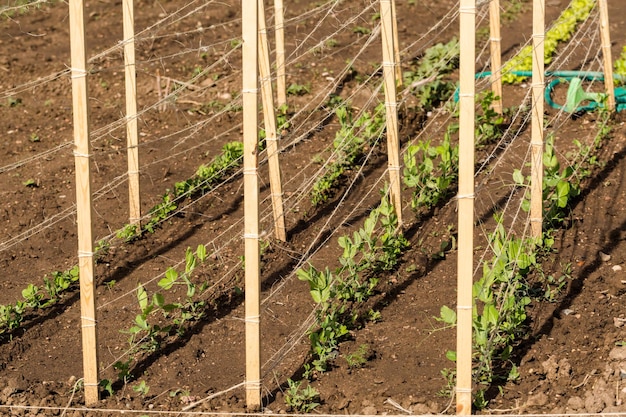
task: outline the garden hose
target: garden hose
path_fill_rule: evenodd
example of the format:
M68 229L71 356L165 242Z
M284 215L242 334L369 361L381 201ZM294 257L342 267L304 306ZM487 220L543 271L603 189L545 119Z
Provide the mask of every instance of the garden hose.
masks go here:
M604 74L601 72L566 70L560 71L545 71L545 77L555 77L555 79L548 83L545 89L544 97L548 105L556 109L563 109L568 112L573 113L592 111L601 106L606 94L602 93L586 93L582 88L581 84L583 80L588 81L604 81ZM553 101L552 96L552 92L555 87L565 81L570 81L570 87L568 90L567 101L565 105L561 105ZM616 104L616 110L621 111L626 109L626 88L620 87L614 89ZM510 73L517 76L528 77L532 76L532 71L511 71ZM491 71L476 73L476 78L485 78L491 76ZM615 74L614 80L623 82L626 81L626 77ZM580 101L589 101L589 103L579 107ZM458 88L455 92L455 101L458 101Z

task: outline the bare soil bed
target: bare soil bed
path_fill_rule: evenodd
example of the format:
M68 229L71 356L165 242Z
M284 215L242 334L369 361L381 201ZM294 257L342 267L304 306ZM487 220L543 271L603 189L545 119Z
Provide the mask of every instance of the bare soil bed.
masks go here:
M79 293L74 285L52 306L27 312L21 327L0 336L0 415L120 415L118 410L175 411L193 402L241 383L244 379L243 238L243 193L241 172L197 200L184 202L178 212L155 230L128 244L116 238L96 264L100 377L112 382L113 393L104 392L96 411L80 410L84 398L74 383L82 376ZM288 84L308 86L306 94L288 96L293 125L282 136L281 164L286 202L288 243L273 240L267 164L260 165L264 250L262 258L262 349L264 406L274 413L291 412L284 400L288 379L300 380L310 347L306 333L314 306L307 283L297 280L293 271L314 252L310 262L320 269L338 266L338 236L354 232L380 200L387 162L384 144L372 149L362 170L350 174L333 199L315 207L301 189L319 174L316 155L325 158L340 125L323 106L330 92L349 100L354 108L366 108L375 92L366 85L370 76L379 80L380 37L366 43L377 22L377 5L359 1L322 3L300 0L287 3ZM490 404L485 413L566 413L626 411L623 379L626 372L625 294L626 230L626 153L622 114L611 119L611 138L600 148L600 164L586 181L564 229L556 232L556 249L544 263L544 273L558 275L571 264L570 278L552 303L536 300L530 304L527 337L515 348L513 359L521 372L518 380L497 385L489 393ZM43 287L43 277L77 264L72 141L68 6L63 2L50 2L0 21L0 157L1 269L0 304L16 303L29 283ZM341 414L454 413L451 398L440 394L447 384L440 371L454 366L445 356L455 343L455 331L434 320L443 305L456 306L456 250L440 246L456 234L456 204L452 199L416 221L406 190L403 233L411 243L396 271L382 277L368 307L381 313L380 318L351 331L328 372L316 375L311 384L319 393L320 403L315 412ZM241 36L241 2L139 1L136 5L139 109L142 211L146 214L176 182L190 178L201 164L208 164L228 141L241 140L241 114L235 100L241 89L241 57L235 40ZM125 147L121 1L89 0L86 5L93 157L94 231L97 240L112 236L128 222ZM142 282L150 293L157 290L155 278L184 259L186 248L208 243L219 249L201 269L200 278L209 282L205 314L179 334L163 340L158 350L134 352L126 382L112 364L128 359L129 332L139 311L135 288ZM457 1L396 2L403 69L409 69L429 46L458 37L458 20L449 17ZM510 58L531 35L531 3L523 0L520 9L503 20L503 55ZM577 117L559 116L555 138L563 155L574 140L587 138L596 128L596 113ZM495 181L479 189L476 242L484 242L492 215L505 193ZM428 116L418 113L409 97L401 107L400 132L404 146L426 128ZM198 405L193 411L245 412L245 392L240 387ZM609 1L614 57L626 42L626 5ZM600 41L587 37L561 64L561 69L577 69L594 60ZM530 128L526 126L509 142L512 150L499 164L524 162ZM194 80L158 108L154 106L168 81ZM529 86L505 86L504 105L520 107ZM565 0L547 1L546 22L553 21L568 4ZM365 345L368 351L363 366L352 366L348 358ZM184 297L184 289L176 289L168 297ZM556 116L554 109L546 108L547 118ZM477 160L484 159L488 151L478 151ZM142 380L150 391L137 389ZM427 125L435 138L437 126Z

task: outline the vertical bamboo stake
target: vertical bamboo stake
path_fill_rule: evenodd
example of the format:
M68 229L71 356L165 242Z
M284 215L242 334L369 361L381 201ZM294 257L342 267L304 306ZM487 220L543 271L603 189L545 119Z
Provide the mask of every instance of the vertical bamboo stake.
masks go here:
M502 114L502 90L501 67L501 45L500 22L500 4L499 0L490 0L490 42L491 64L491 84L493 95L499 98L492 102L492 108L497 114Z
M610 33L608 9L607 4L607 0L598 0L600 16L600 22L601 40L603 57L604 82L607 95L607 106L610 111L614 111L616 104L613 75L613 64L612 59Z
M460 0L460 72L459 117L460 134L459 155L458 217L458 233L459 245L457 267L457 365L456 410L458 415L471 415L472 395L472 304L473 269L474 197L474 143L475 105L475 26L476 4L475 0Z
M398 88L403 86L402 69L400 63L400 55L399 40L397 22L396 5L395 0L391 0L391 12L393 28L394 52L394 57L395 73L397 85Z
M140 222L141 215L140 202L139 179L138 136L137 113L136 75L135 60L134 25L134 7L133 0L123 0L124 51L125 63L126 116L127 147L129 190L129 224L137 226L137 232L141 231Z
M74 136L75 146L74 152L76 175L76 194L78 237L78 247L81 317L85 400L87 407L98 402L98 365L95 300L94 293L94 269L93 250L90 161L88 92L85 47L84 4L82 0L69 0L71 51L71 67Z
M545 0L533 0L533 37L532 76L532 103L531 142L531 208L530 212L531 230L533 237L540 238L542 234L543 210L542 184L543 180L543 149L544 145L543 136L544 98L544 65L545 13Z
M244 156L244 201L245 311L246 359L246 403L249 410L258 410L261 406L260 321L260 276L259 233L259 209L258 205L259 191L257 174L258 166L258 107L258 0L242 0L242 49L243 69L242 92L244 119L243 126Z
M259 14L259 67L261 83L264 120L268 158L270 179L270 185L274 219L275 227L275 234L276 238L282 241L286 241L286 230L284 214L282 186L279 159L278 142L276 128L276 121L271 80L270 69L269 52L263 0L258 0Z
M286 79L285 56L284 31L284 11L283 0L274 0L275 26L276 59L277 81L277 102L278 108L281 108L287 104L286 93Z
M390 181L390 187L391 201L393 202L398 219L398 224L402 225L402 211L401 190L399 150L397 104L396 84L395 73L395 60L393 32L392 0L380 0L380 8L382 35L383 63L386 118L387 141L388 153L388 166Z

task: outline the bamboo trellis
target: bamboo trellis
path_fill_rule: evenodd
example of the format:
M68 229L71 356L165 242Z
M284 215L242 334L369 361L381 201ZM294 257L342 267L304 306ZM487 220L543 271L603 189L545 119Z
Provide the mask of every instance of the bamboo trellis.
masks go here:
M474 199L474 137L475 111L474 107L475 95L475 34L476 4L475 0L460 0L460 80L459 103L459 165L458 206L458 234L459 248L458 252L457 315L457 369L456 410L459 415L471 415L472 393L472 305L473 267Z
M78 248L81 318L82 351L83 361L85 401L86 405L92 405L98 402L98 364L94 278L93 236L92 229L92 207L90 158L88 90L85 44L84 0L69 0L69 15L71 47L71 67L74 137L75 147L74 151L76 174L76 194L78 237Z
M244 158L243 166L244 184L244 237L245 275L245 313L246 363L245 386L247 407L251 410L261 409L260 311L260 263L259 240L259 193L258 176L258 21L258 0L243 0L242 5L242 54L243 70L242 91L244 120L243 124Z
M282 194L277 141L264 8L261 0L247 0L242 3L243 75L242 92L244 107L243 139L244 143L244 202L245 206L244 237L245 268L246 400L249 410L261 408L260 324L259 184L258 179L258 90L260 73L273 198ZM461 0L459 8L461 41L459 110L460 146L458 202L459 226L457 325L457 415L471 414L472 319L474 184L475 33L476 0ZM72 45L71 68L74 126L78 236L78 253L80 273L81 313L85 399L87 406L98 402L98 361L95 306L90 164L88 89L85 51L84 0L70 0L70 33ZM531 223L533 235L539 237L542 231L543 124L545 0L533 0L533 45L531 171ZM399 52L394 0L380 0L382 30L384 81L391 192L400 225L402 215L396 88L401 79L398 75ZM124 0L124 38L130 207L130 224L138 224L140 216L136 90L134 53L133 0ZM614 109L615 105L608 19L606 0L599 0L602 47L609 109ZM501 97L499 1L491 0L490 11L491 20L492 88L496 96ZM281 98L285 90L284 45L281 0L275 0L279 106L286 104L286 97ZM279 213L274 203L277 237L285 241L286 235L281 198ZM493 102L495 111L502 113L501 99Z
M545 0L533 0L533 27L532 82L531 88L532 92L531 151L531 209L530 214L531 230L533 237L538 238L542 236L543 210L542 198L543 166L543 130L545 77L544 72L545 4Z

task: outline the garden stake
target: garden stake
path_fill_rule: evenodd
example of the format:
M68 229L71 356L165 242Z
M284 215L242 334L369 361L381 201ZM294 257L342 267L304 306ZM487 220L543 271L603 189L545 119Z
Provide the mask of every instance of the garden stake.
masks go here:
M532 111L531 134L531 208L530 212L531 232L533 237L540 238L542 234L543 210L542 182L543 178L543 143L544 91L545 87L544 82L545 77L544 70L545 65L544 60L545 16L545 0L533 0L533 27L532 82Z
M243 0L242 5L242 49L243 67L242 94L244 118L243 126L244 158L243 170L244 190L244 237L245 275L245 336L246 366L245 377L246 403L248 410L253 411L261 409L260 338L260 281L259 277L260 267L259 238L259 208L258 204L259 192L257 173L258 169L258 84L258 0Z
M276 238L282 241L286 241L286 230L284 214L282 186L279 159L278 141L276 129L276 120L270 71L269 52L263 0L258 0L259 14L259 33L258 37L259 67L265 129L269 171L271 195L274 219L274 228Z
M139 234L141 232L140 221L141 215L140 196L139 173L138 138L137 103L136 75L135 58L134 23L134 7L133 0L123 0L123 20L124 42L125 76L126 108L127 155L128 161L129 205L129 224L135 226Z
M503 110L502 99L501 57L501 44L500 21L500 4L499 0L490 0L490 40L491 68L492 72L491 77L491 86L494 97L492 104L492 109L497 113L501 115Z
M88 94L85 45L84 4L82 0L71 0L69 4L69 16L71 47L71 73L72 87L74 140L75 144L76 196L78 236L78 251L80 286L81 327L85 399L85 405L90 406L98 402L98 366L94 280L93 240L92 233L92 211L90 165L89 121Z
M399 38L398 33L397 22L396 7L395 0L391 0L391 11L392 25L394 48L394 67L395 71L396 83L397 88L401 88L403 86L403 82L402 69L400 63L400 57Z
M399 152L397 100L395 70L396 64L396 59L394 46L392 6L392 0L380 0L380 9L382 32L384 82L388 157L388 166L390 181L390 189L391 199L395 208L399 226L401 227L402 221L401 180Z
M277 87L277 107L282 108L287 105L286 94L285 50L284 39L284 11L283 0L274 0L275 27L276 59L276 65L277 79L276 83Z
M611 50L611 41L609 25L609 17L608 13L607 0L598 0L600 19L600 33L603 56L603 66L605 87L607 96L607 101L606 105L609 111L615 111L616 103L613 74L613 66Z
M458 240L459 244L457 269L457 366L456 411L458 415L471 415L472 395L472 306L473 266L474 172L475 77L475 27L476 5L475 0L460 0L460 71L459 118L459 154L458 211Z

